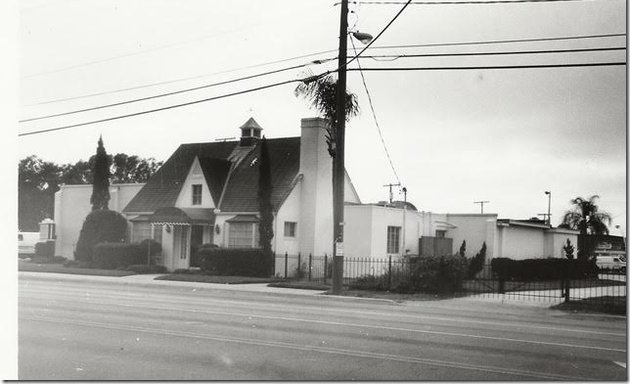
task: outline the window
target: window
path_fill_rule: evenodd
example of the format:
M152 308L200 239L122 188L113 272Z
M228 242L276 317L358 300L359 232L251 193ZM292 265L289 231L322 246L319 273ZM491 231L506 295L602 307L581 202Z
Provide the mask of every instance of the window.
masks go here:
M180 259L184 260L185 259L187 258L188 248L188 227L186 226L181 226L181 230Z
M200 205L202 202L202 185L200 184L193 184L192 187L192 205Z
M396 254L400 252L400 235L401 227L393 226L387 226L387 254Z
M140 242L151 237L151 228L150 223L146 222L134 222L132 229L132 242Z
M162 242L162 232L163 226L160 224L155 224L153 227L153 239L157 242L161 244Z
M436 230L436 236L434 237L439 238L445 238L446 236L446 230Z
M284 237L296 237L296 229L297 223L295 222L284 222Z
M228 248L256 248L259 246L258 241L258 232L257 227L255 223L239 222L229 223L229 239Z
M24 239L22 234L18 234L18 241L23 241Z

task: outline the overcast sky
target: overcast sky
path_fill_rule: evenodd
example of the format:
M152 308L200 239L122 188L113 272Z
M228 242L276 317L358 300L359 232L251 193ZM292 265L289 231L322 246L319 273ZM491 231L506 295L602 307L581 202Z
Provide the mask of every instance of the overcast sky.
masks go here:
M495 70L364 72L391 159L410 200L421 210L445 213L479 213L474 201L489 200L483 211L498 213L500 218L528 218L547 211L546 190L552 190L552 222L557 226L572 197L600 194L600 207L610 213L621 229L612 233L625 234L626 207L626 66ZM221 1L127 0L22 0L19 4L19 119L26 119L155 95L306 63L315 59L335 58L338 41L340 7L333 1ZM253 115L269 138L300 135L300 118L317 115L303 100L294 96L295 83L257 92L124 119L17 138L17 160L35 154L48 161L71 164L94 154L100 134L109 153L127 153L164 160L182 143L211 141L240 135L238 127ZM373 46L530 39L626 33L626 4L624 0L574 1L502 4L410 5ZM361 114L347 124L346 167L363 202L386 200L389 192L382 185L396 181L377 131L359 72L348 72L348 89L358 95ZM303 76L306 69L315 74L335 67L335 60L256 79L111 108L19 124L20 133L91 121L221 95ZM401 58L389 61L359 60L363 67L491 66L609 62L625 62L626 50L616 51L465 57ZM626 47L625 36L601 38L518 43L367 50L370 55L545 50ZM350 27L377 35L403 5L361 4L349 17Z

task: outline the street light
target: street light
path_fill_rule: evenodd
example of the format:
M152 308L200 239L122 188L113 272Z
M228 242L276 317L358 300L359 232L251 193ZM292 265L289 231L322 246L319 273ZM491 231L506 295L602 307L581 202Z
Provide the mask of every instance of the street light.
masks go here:
M373 39L372 35L358 31L354 32L352 32L352 35L363 44L369 44L372 40Z
M548 208L547 217L548 223L547 223L551 228L551 215L550 211L551 201L551 191L547 191L543 192L547 195L548 195Z

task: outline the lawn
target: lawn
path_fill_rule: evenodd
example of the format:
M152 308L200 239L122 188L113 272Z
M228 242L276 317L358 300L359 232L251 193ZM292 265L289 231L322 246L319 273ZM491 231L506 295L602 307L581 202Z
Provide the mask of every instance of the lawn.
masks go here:
M273 278L238 276L229 276L207 275L199 273L187 273L185 274L175 273L158 276L155 280L185 281L190 282L199 282L225 284L243 284L266 283L271 283L276 281L279 279Z
M123 270L111 270L91 268L84 268L66 267L62 264L57 264L43 263L43 264L20 260L18 263L18 271L39 272L57 273L104 276L112 276L116 277L133 275L137 273Z
M561 280L553 280L551 281L530 281L526 282L512 281L508 281L504 282L504 286L505 292L531 291L544 290L554 290L563 288ZM485 293L498 292L499 288L499 284L498 280L484 279L478 279L474 280L465 280L463 283L463 289L468 292L475 293ZM616 280L591 278L592 279L569 280L569 288L582 288L599 287L625 285L625 282Z
M627 310L626 306L627 300L625 296L621 297L605 296L601 297L597 297L573 301L566 303L561 303L551 308L571 312L586 312L603 313L619 315L626 315Z

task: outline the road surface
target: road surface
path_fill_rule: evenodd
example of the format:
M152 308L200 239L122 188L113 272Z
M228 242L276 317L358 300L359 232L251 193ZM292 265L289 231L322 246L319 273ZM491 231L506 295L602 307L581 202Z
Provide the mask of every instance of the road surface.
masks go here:
M333 297L217 289L183 285L159 286L119 284L98 279L45 278L43 274L19 275L19 327L18 379L23 380L403 380L618 380L626 380L626 317L570 314L542 308L462 300L452 300L403 303Z

